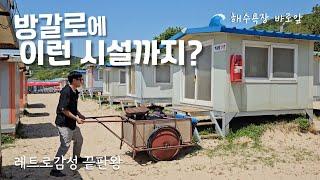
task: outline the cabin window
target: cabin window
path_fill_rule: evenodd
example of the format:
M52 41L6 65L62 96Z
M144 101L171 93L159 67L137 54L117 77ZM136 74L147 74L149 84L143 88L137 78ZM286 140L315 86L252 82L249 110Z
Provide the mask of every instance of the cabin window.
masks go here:
M315 63L318 67L315 66L314 68L316 68L314 71L316 75L316 71L318 74L318 78L317 76L318 80L317 83L320 84L320 58L317 60L316 58L316 63ZM316 79L316 77L313 78Z
M124 70L120 70L120 84L125 84L126 82L126 71Z
M103 80L103 71L104 70L100 69L98 71L98 80Z
M270 42L248 41L244 41L244 46L243 50L244 56L244 71L245 81L248 82L254 81L265 82L272 81L276 82L287 81L292 81L296 82L297 78L297 74L296 69L297 69L298 45L294 44L272 43Z
M268 78L268 47L247 47L249 46L245 47L245 75L246 77L263 78Z
M294 49L278 48L273 48L273 77L276 78L294 78Z
M170 83L170 65L159 65L155 66L155 82L158 83Z

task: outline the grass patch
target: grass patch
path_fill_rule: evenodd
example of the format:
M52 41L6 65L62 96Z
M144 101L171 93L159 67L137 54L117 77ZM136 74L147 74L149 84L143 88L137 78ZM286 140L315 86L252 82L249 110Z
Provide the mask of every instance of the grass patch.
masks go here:
M303 132L307 132L311 126L310 122L309 121L309 120L304 117L300 117L296 119L295 120L294 122L298 124L299 128L300 131Z
M251 124L247 126L241 128L235 131L231 131L214 149L206 149L206 155L211 158L217 156L237 156L243 160L240 165L248 163L260 162L267 166L274 167L275 163L279 162L283 163L287 163L292 161L308 161L319 160L320 156L306 149L294 149L286 151L287 156L278 155L277 150L262 145L262 137L264 133L268 130L272 131L276 129L281 131L285 133L302 131L305 132L311 132L312 126L309 122L307 118L302 116L297 116L288 120L286 119L280 121L276 121L270 122L263 124Z
M253 140L255 146L259 146L261 142L260 139L263 134L267 128L266 129L266 125L259 125L251 124L248 126L240 129L235 132L232 132L227 135L226 138L227 139L229 143L233 143L235 139L237 139L241 137L247 137Z
M214 132L214 128L212 127L207 127L209 128L202 129L198 128L199 134L200 135L207 135L215 133Z
M232 156L239 155L244 159L240 165L244 165L248 162L256 161L260 161L262 163L267 166L273 167L275 163L278 159L275 154L272 153L273 150L271 148L263 147L262 144L261 138L265 131L269 129L272 124L260 124L258 125L254 124L250 124L250 125L229 133L223 141L217 146L213 149L207 149L207 155L211 158L215 156L226 156L224 155Z
M121 104L111 104L113 105L108 105L109 107L117 111L122 111L122 107Z
M213 149L208 151L207 155L210 157L217 155L223 155L237 153L246 151L248 149L254 149L259 151L263 151L264 149L261 144L261 137L266 130L267 129L267 125L261 125L249 124L251 125L242 128L234 132L230 132L226 137L225 140Z
M16 138L10 135L4 134L2 134L1 137L1 144L3 145L7 144L11 144L14 143L15 139Z

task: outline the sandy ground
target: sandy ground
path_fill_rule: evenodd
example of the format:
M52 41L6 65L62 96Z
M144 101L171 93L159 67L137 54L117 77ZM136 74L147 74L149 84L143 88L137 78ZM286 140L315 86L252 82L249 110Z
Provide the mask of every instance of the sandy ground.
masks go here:
M216 147L225 141L217 139L208 139L202 140L201 145L202 149L187 149L180 154L177 160L166 162L159 162L155 163L149 160L146 154L142 153L138 154L135 160L132 159L130 149L125 145L120 151L119 147L120 141L98 124L85 124L80 126L84 139L82 154L84 156L108 156L119 155L122 161L120 165L120 169L116 171L112 169L112 166L108 165L106 170L100 170L96 166L92 170L88 170L82 165L75 172L68 169L63 170L67 175L66 179L185 179L320 179L320 136L309 133L301 133L295 130L295 127L291 127L287 125L279 125L275 128L266 132L261 139L262 139L263 148L251 148L250 145L246 148L237 148L232 151L220 150L216 150ZM50 168L28 168L24 170L19 167L14 166L14 158L24 155L27 157L36 157L41 160L44 157L48 157L53 158L59 145L59 138L54 123L55 115L55 111L58 99L58 94L49 94L45 95L28 95L28 103L37 107L27 109L32 114L21 118L22 127L20 132L23 138L17 139L14 144L8 145L2 150L3 156L3 168L5 179L58 179L49 176ZM85 116L98 115L107 115L119 113L111 109L109 109L105 106L100 110L97 103L89 100L83 101L79 101L79 109ZM116 124L109 124L116 132L120 133L120 126ZM250 143L250 139L239 139L239 143ZM71 157L71 149L67 155ZM42 103L46 107L40 107Z

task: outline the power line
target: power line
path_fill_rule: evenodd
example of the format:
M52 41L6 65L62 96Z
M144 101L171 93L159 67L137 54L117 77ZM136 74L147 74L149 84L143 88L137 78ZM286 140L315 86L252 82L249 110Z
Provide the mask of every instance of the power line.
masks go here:
M17 0L14 0L15 6L17 11L19 15L20 16L21 16L18 5L19 4L15 1Z

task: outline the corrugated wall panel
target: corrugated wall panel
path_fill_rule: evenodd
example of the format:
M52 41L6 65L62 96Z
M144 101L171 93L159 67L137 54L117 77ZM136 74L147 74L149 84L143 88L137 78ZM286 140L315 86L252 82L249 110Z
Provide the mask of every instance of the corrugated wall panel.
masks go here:
M1 116L1 123L2 125L7 124L9 124L9 116L10 112L9 103L9 81L9 64L4 62L1 62L0 65L0 86L1 100L0 104Z

